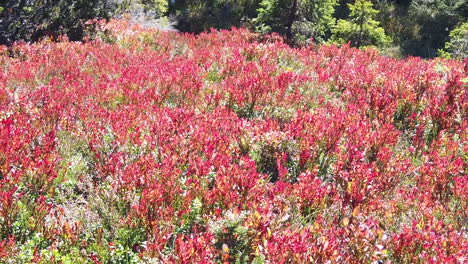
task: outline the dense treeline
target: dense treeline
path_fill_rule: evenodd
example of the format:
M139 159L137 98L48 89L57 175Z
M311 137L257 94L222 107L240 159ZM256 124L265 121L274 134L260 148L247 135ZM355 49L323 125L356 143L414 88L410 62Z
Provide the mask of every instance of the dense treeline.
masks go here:
M225 28L245 26L260 32L276 32L282 34L293 44L302 44L305 40L312 38L318 42L351 42L354 46L369 45L375 45L401 56L412 55L426 57L434 57L440 55L439 50L444 49L445 45L450 39L450 32L467 22L468 14L468 2L464 0L387 0L365 1L343 0L214 0L207 1L194 0L179 0L172 3L168 13L176 18L178 22L177 29L184 32L201 32L212 28ZM466 44L457 47L465 48L464 52L459 50L454 53L467 56ZM461 34L461 38L466 42L467 34Z
M138 10L155 18L167 17L175 21L176 29L183 32L198 33L211 29L229 29L233 27L246 27L260 33L278 33L286 38L289 43L295 45L305 44L311 39L318 43L335 43L340 44L348 42L357 47L373 45L380 48L386 53L393 56L406 56L411 55L425 57L443 56L448 57L466 58L468 53L466 28L468 19L468 1L464 0L95 0L2 0L0 4L0 43L8 45L17 40L35 41L45 35L52 36L66 34L73 40L81 39L89 28L84 26L84 22L92 18L107 18L125 12Z

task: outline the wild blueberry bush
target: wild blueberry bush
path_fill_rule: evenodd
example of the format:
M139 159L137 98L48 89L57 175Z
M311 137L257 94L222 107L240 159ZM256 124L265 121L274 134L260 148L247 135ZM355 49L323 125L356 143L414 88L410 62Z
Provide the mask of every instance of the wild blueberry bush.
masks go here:
M193 35L139 28L124 21L114 20L102 27L97 39L83 43L67 41L53 42L46 40L33 44L18 43L11 47L0 47L0 262L7 263L461 263L467 262L468 141L468 62L441 59L425 60L414 58L399 60L379 55L375 49L360 50L346 46L312 46L292 49L277 36L262 38L246 30L216 31Z

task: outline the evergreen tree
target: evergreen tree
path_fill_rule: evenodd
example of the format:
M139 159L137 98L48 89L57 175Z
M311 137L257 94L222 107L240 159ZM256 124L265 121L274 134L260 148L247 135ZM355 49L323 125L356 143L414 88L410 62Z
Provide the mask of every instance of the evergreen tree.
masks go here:
M468 22L466 22L461 24L449 33L450 40L445 44L445 50L439 50L443 57L457 59L468 59Z
M254 20L257 31L264 33L276 32L285 36L290 41L294 43L300 42L312 37L319 42L323 42L329 33L334 20L333 15L337 0L263 0L260 4L258 11L258 16Z
M4 0L0 2L0 44L11 45L15 40L36 41L45 35L52 36L57 36L65 33L71 40L78 40L82 39L85 33L85 29L84 22L90 19L97 18L109 18L114 10L116 9L116 5L107 0Z
M379 26L379 22L374 19L378 12L378 11L373 8L373 4L367 0L356 0L354 4L348 4L350 11L348 20L340 19L332 29L331 42L341 44L351 42L351 45L357 47L373 45L378 46L387 46L391 41L390 37L387 36L383 28Z
M316 42L320 43L324 43L330 36L332 27L336 21L334 17L335 8L337 5L337 0L310 0L308 1L304 1L299 10L299 15L297 20L293 25L293 30L296 35L297 33L296 39L300 40L300 38L313 38Z
M288 13L295 12L295 10L291 10L290 5L292 5L292 0L263 0L260 4L258 11L258 16L254 20L254 22L257 26L257 31L264 33L276 32L280 34L285 35L287 26L287 19Z
M248 19L256 16L256 8L260 0L178 0L180 1L171 2L169 8L169 13L175 16L177 21L177 29L184 32L198 33L209 30L210 28L221 29L229 29L232 27L241 27Z
M465 0L412 0L405 18L404 30L399 35L399 40L403 51L407 54L425 57L434 57L438 55L438 50L444 48L444 44L449 40L449 33L461 22L466 22L467 17L464 15L467 5Z

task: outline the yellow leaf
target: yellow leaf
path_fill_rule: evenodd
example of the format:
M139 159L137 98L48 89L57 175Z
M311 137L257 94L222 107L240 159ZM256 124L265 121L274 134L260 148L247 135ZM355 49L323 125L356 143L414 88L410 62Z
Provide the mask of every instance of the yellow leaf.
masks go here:
M259 211L255 211L254 214L254 216L258 219L262 218L261 217L261 215L257 212Z
M222 248L223 253L229 253L229 248L225 243L224 245L223 243Z
M355 207L353 210L353 214L352 212L353 217L357 217L355 216L359 215L360 211L360 206Z
M313 226L313 228L314 230L312 231L317 231L321 229L321 228L320 224L317 222L315 222Z
M348 182L347 187L347 192L350 193L352 192L353 186L353 181L349 181L351 182Z
M385 232L381 229L378 229L377 232L377 234L379 238L383 237L384 233Z
M421 219L419 223L416 225L418 229L423 229L424 225L424 223L422 219Z
M347 217L342 220L342 224L345 226L349 225L350 219Z

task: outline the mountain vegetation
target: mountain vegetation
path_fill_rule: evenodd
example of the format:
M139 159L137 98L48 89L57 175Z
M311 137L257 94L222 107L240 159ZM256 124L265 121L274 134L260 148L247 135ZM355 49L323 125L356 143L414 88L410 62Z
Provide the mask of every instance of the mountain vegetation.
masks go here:
M133 13L138 12L152 19L167 18L162 20L167 24L173 24L178 31L198 34L215 29L247 28L252 31L264 34L277 33L284 37L290 45L306 45L312 42L320 44L325 43L333 43L342 44L350 42L352 46L359 47L372 45L378 48L387 55L396 57L419 56L429 58L450 54L454 50L450 46L450 33L468 22L468 2L464 0L245 0L101 0L94 1L86 0L5 0L0 2L0 44L9 45L18 40L30 41L34 42L46 36L54 38L65 34L72 40L80 40L91 31L95 30L95 24L89 19L108 19L128 12ZM459 58L460 54L453 57Z
M181 263L466 263L468 190L468 63L460 60L408 58L402 60L380 55L376 48L357 49L347 44L294 46L277 34L264 35L243 29L213 31L194 35L143 27L122 20L96 21L94 38L80 42L48 38L33 43L17 42L11 46L0 46L0 263L82 263L86 264ZM462 34L456 30L449 40L455 45ZM448 52L458 53L448 44Z

